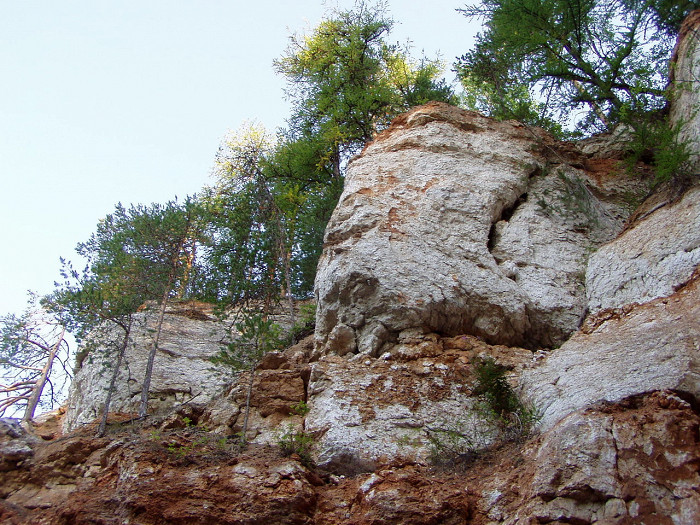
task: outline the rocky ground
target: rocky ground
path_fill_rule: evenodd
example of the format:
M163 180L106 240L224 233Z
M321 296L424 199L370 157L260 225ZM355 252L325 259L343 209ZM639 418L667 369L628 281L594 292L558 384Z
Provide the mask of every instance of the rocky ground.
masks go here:
M92 427L48 440L27 435L18 427L3 421L0 445L3 459L0 469L0 521L10 524L274 524L389 524L586 523L692 523L699 515L700 416L696 407L669 391L659 391L611 404L602 404L571 414L551 430L523 441L512 441L467 458L453 458L437 466L429 462L393 461L376 465L373 471L349 475L303 463L299 455L283 456L276 445L252 445L240 452L235 441L178 418L140 422L113 421L105 438L95 438ZM53 433L43 428L44 437Z

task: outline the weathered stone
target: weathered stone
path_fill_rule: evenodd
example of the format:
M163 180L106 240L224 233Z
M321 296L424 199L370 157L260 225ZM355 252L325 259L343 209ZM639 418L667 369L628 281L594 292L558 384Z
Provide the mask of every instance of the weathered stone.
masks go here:
M589 418L577 412L557 426L556 430L547 437L534 458L537 468L532 484L531 489L535 495L548 501L558 497L577 501L606 500L615 497L620 497L616 475L617 457L612 431L612 417Z
M39 440L26 432L19 423L19 420L7 418L0 418L0 472L4 472L17 468L15 467L35 454L33 449Z
M227 366L214 363L210 360L239 335L230 318L221 320L214 314L212 305L195 301L173 302L167 307L157 354L155 360L149 395L149 408L152 413L164 413L187 403L205 404L223 395L235 382L239 372ZM120 341L123 336L120 330L106 323L95 331L87 345L90 350L80 363L71 386L63 425L66 431L91 422L101 415L116 356L112 340ZM135 414L138 410L146 362L152 343L159 307L154 303L147 303L142 311L134 314L130 342L117 381L109 412ZM290 368L299 362L308 359L311 349L298 346L275 365L275 354L271 354L262 364L262 368L283 367ZM216 420L209 418L208 423L223 428L233 416L232 412L238 413L240 407L225 401L217 401L219 414ZM269 318L284 329L289 329L291 319L286 309L280 309Z
M394 347L390 353L380 359L359 355L349 360L338 356L326 356L313 364L308 393L309 412L305 424L306 431L314 436L316 457L319 465L337 472L348 474L372 470L382 463L396 457L426 463L432 449L426 429L458 430L470 438L475 448L484 448L501 437L482 418L477 407L479 402L472 390L474 382L472 362L475 357L486 354L512 369L513 376L531 360L531 352L523 349L491 347L473 337L463 336L462 350L444 350L444 342L431 334L423 341L403 342ZM453 347L457 344L451 339L447 343Z
M652 519L656 516L669 519L669 523L694 523L700 515L699 475L693 465L698 458L698 443L694 434L698 428L698 419L686 402L676 408L662 407L662 401L673 394L659 392L652 396L631 398L623 402L622 406L577 412L563 420L542 437L542 442L533 460L535 471L528 496L533 501L532 510L538 517L550 520L575 517L591 521L629 517Z
M700 353L700 301L698 265L700 261L700 187L695 186L676 201L654 196L637 214L635 222L615 240L605 245L590 257L586 281L590 310L594 315L560 348L525 371L521 381L525 395L543 411L542 425L547 428L569 413L601 400L614 401L655 389L678 389L700 397L700 370L698 357Z
M299 404L306 401L306 388L310 372L308 363L313 346L313 336L310 336L282 352L272 352L263 359L254 372L246 437L249 442L259 444L277 444L281 434L290 428L302 430L304 412L299 410ZM250 372L246 371L238 375L231 385L209 403L197 421L202 425L216 434L230 435L242 432L245 418L245 410L250 382Z
M157 412L191 400L204 404L220 393L232 378L231 370L226 367L212 363L210 359L218 353L229 336L224 323L217 323L208 306L195 303L190 309L176 304L166 310L158 351L155 358L148 403L152 411ZM106 324L90 337L97 345L84 359L71 384L64 425L66 431L97 419L101 414L116 357L109 341L122 337L121 330ZM130 341L117 381L110 408L111 412L137 413L148 353L153 342L153 332L157 319L157 308L135 313Z
M316 336L319 349L338 354L353 352L380 355L386 343L395 343L399 332L411 329L454 335L468 333L492 343L534 347L560 344L577 328L585 308L583 281L586 255L592 247L614 236L631 210L617 198L607 199L603 177L592 178L572 164L583 165L585 160L568 151L556 152L553 140L540 131L513 122L497 122L450 106L432 103L405 114L350 163L341 199L328 225L316 283L318 307ZM572 155L571 165L563 157Z
M613 241L601 247L589 259L586 277L586 290L590 314L604 309L618 308L631 303L642 303L660 297L669 296L684 283L688 281L700 262L700 186L696 186L686 192L678 202L671 202L666 200L656 203L656 208Z
M545 430L570 413L599 401L618 401L626 397L654 390L671 389L682 391L700 398L700 323L700 274L672 296L651 301L642 305L631 305L619 311L602 312L599 317L588 320L582 331L577 333L561 347L522 372L521 383L523 396L543 412L542 425Z
M696 175L700 170L700 90L698 90L698 79L700 79L700 10L695 10L687 17L682 26L677 42L672 62L670 79L673 87L673 94L670 117L671 123L675 125L680 125L679 139L688 143L693 156L691 162Z

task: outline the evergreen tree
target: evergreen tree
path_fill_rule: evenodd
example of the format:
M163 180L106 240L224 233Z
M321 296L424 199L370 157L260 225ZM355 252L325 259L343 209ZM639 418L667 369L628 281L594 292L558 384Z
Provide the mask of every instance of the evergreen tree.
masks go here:
M239 335L236 340L211 360L216 363L224 364L238 370L247 370L249 375L244 413L244 420L241 433L241 445L245 445L247 441L246 435L247 431L254 380L255 369L266 354L282 347L283 343L280 337L280 327L273 323L263 312L245 311L241 321L235 325Z
M553 119L560 123L571 124L570 116L584 110L585 117L577 122L581 130L608 129L631 115L657 110L665 106L668 63L675 40L678 18L697 2L682 2L683 7L659 0L484 0L460 10L467 17L485 20L485 32L478 37L476 47L455 64L458 74L468 94L495 116L513 116L526 121L551 123ZM671 14L674 20L669 22L665 17Z
M130 336L132 315L139 306L150 300L160 302L152 346L149 352L142 388L139 415L146 416L153 364L158 348L167 301L171 298L185 298L190 296L190 290L198 289L198 282L203 276L198 270L195 256L202 237L202 217L200 208L194 199L187 198L182 205L176 201L148 206L139 205L126 208L119 203L114 211L99 222L96 231L87 242L78 245L77 252L89 261L81 276L69 264L65 264L63 273L66 280L48 301L63 308L67 319L82 339L101 322L108 321L116 324L122 329L123 337L118 345L117 361L112 378L101 428L103 432L114 383Z
M70 374L66 366L69 354L69 348L66 339L66 325L37 304L36 297L32 296L27 310L20 316L11 314L0 318L0 416L4 416L8 411L12 413L22 412L22 424L28 424L34 417L37 407L42 406L50 407L54 405L61 385L70 379ZM60 372L55 372L55 362L62 364ZM49 388L48 397L46 393L47 384Z
M385 3L372 4L359 0L351 10L333 12L307 35L292 34L287 50L275 64L277 71L285 76L288 82L287 94L294 104L293 114L289 121L291 134L297 140L312 140L319 149L318 165L328 164L333 177L340 178L342 163L355 153L395 116L413 104L426 102L430 98L455 101L451 89L444 83L436 80L440 70L437 61L422 60L415 64L404 50L395 45L389 45L386 39L394 23L387 15Z

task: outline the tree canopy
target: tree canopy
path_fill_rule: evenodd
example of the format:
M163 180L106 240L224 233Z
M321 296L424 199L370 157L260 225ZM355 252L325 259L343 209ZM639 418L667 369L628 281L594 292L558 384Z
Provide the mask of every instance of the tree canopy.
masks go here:
M308 34L293 34L286 52L275 63L276 70L288 80L287 94L293 103L293 113L289 120L291 135L298 140L316 140L320 153L319 164L330 163L334 177L339 177L342 162L357 151L396 115L414 105L433 100L456 101L451 88L438 78L441 69L438 61L424 58L418 61L413 60L406 49L388 43L387 38L395 22L388 16L385 3L372 4L359 0L351 10L334 11Z
M698 2L671 2L667 0L485 0L459 10L468 18L484 20L484 31L478 36L476 46L457 61L456 70L474 106L500 117L518 118L538 124L556 122L567 125L576 124L582 131L605 130L626 119L630 114L658 110L665 107L669 60L680 21Z

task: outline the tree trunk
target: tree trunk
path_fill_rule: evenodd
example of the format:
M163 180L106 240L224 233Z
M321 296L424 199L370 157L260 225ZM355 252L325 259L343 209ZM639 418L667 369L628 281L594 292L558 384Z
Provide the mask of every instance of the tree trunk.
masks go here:
M177 294L177 299L184 299L187 291L187 288L195 261L196 257L196 243L193 239L192 244L191 251L187 252L185 249L184 259L184 263L185 267L183 274L182 280Z
M139 417L143 418L147 415L148 409L148 401L149 393L154 361L158 348L159 341L167 303L167 298L170 286L168 287L161 302L155 337L153 344L149 353L144 378L139 409Z
M166 285L163 294L156 331L155 339L149 354L141 393L141 397L139 409L139 417L142 418L146 416L148 411L148 400L154 360L157 352L168 298L173 287L178 266L179 258L183 248L187 235L187 231L184 236L178 240L178 244L172 255L171 266Z
M290 319L290 326L293 328L296 322L295 313L295 308L294 299L292 294L291 279L291 250L285 250L284 259L285 279L287 283L287 289L286 291L288 303Z
M588 103L595 112L598 117L605 126L605 127L609 129L609 124L605 116L605 115L600 107L597 103L593 101L589 101ZM573 80L573 84L579 92L582 95L586 94L585 90L581 84L578 80Z
M21 421L22 425L26 425L33 419L34 414L50 372L56 355L60 346L64 339L66 329L63 325L62 328L61 333L57 341L50 350L48 358L43 368L40 376L37 380L31 394L23 417Z
M241 443L241 446L245 446L247 442L246 436L248 424L250 408L250 403L252 395L253 386L254 380L254 374L257 363L257 361L251 365L250 372L250 376L247 394L246 401L243 426L240 443Z
M342 175L341 169L340 167L341 157L339 148L336 146L330 158L332 165L333 178L340 179Z
M116 382L121 365L128 343L130 337L131 323L131 319L125 328L125 332L122 344L118 354L117 361L111 378L103 411L103 413L96 436L99 437L103 437L105 433L107 421L113 393L114 393Z

